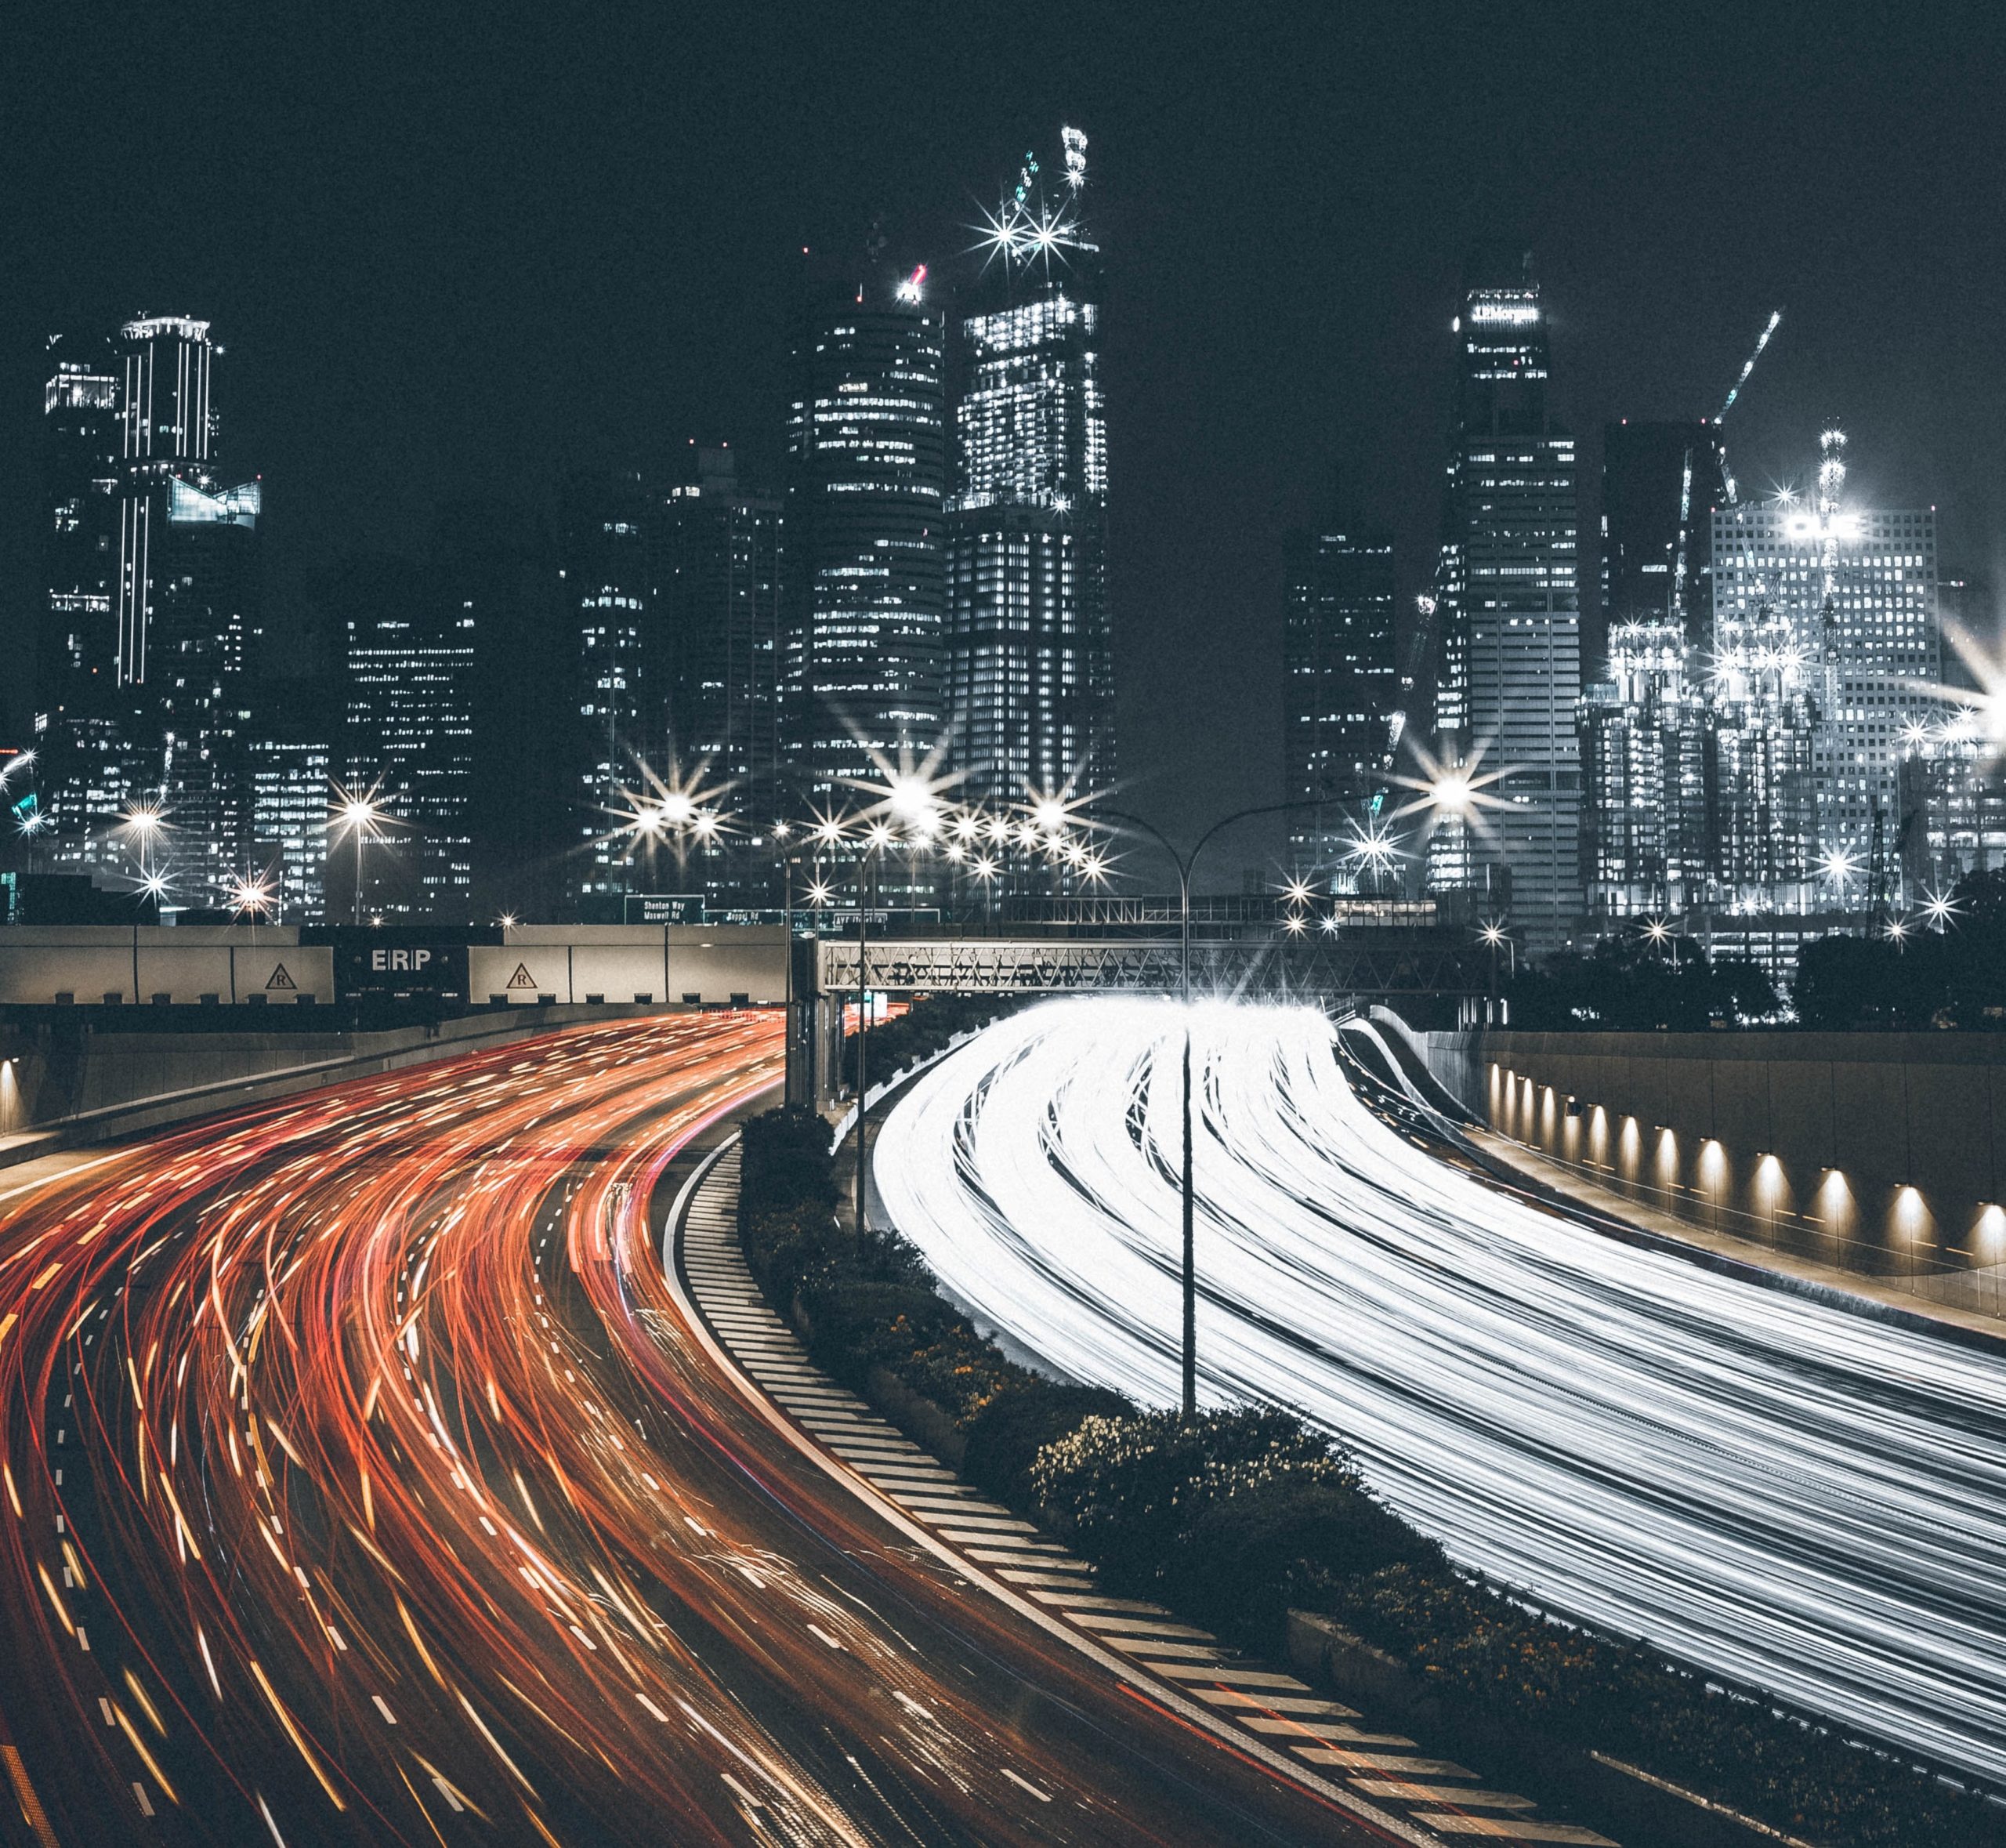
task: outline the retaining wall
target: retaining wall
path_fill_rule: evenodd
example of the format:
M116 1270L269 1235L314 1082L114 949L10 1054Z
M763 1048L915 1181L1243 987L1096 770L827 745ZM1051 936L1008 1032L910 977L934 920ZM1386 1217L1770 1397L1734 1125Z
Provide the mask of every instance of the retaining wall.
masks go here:
M30 1029L0 1031L0 1167L54 1151L324 1085L525 1038L578 1022L661 1012L629 1006L626 1009L547 1007L530 1013L487 1013L385 1031L121 1034L92 1029L55 1034Z
M1497 1131L1590 1173L1606 1184L1708 1227L1873 1274L1906 1278L1925 1294L1999 1303L2006 1274L2006 1212L2000 1205L2006 1164L2006 1035L1956 1033L1539 1033L1486 1031L1419 1035L1432 1071L1468 1107Z

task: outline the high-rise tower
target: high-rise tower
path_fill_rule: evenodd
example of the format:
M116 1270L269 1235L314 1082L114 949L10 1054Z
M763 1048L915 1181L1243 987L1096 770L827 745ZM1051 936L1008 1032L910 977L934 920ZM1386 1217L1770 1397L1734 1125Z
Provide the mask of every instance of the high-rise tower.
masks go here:
M1548 328L1530 255L1485 255L1472 260L1455 330L1459 337L1457 390L1438 584L1443 629L1443 665L1437 703L1438 757L1445 766L1497 774L1486 802L1465 821L1449 818L1436 834L1429 875L1438 889L1468 888L1547 945L1563 940L1584 908L1578 854L1581 775L1573 708L1581 687L1575 444L1552 415Z
M1284 788L1288 801L1318 805L1290 815L1290 852L1299 872L1358 871L1356 848L1367 824L1366 804L1381 784L1390 718L1397 702L1394 633L1394 562L1391 534L1362 528L1334 513L1319 531L1291 532L1285 543L1287 614L1284 635Z
M943 312L932 301L924 264L902 274L874 255L853 263L814 270L806 284L794 334L787 440L787 586L782 687L790 763L802 804L839 810L857 801L856 784L876 781L903 752L923 756L938 745L942 728L940 649L946 598L943 513L947 488Z
M1048 177L1030 153L987 230L983 268L957 329L958 396L950 535L949 702L969 795L1013 801L1027 792L1082 793L1108 787L1115 773L1110 626L1106 574L1106 435L1101 353L1100 253L1084 220L1087 137L1070 127L1062 132L1063 169Z
M339 596L347 671L340 777L351 793L378 795L389 818L380 828L338 830L327 848L327 900L331 916L464 922L472 919L474 618L411 560L382 558L348 560L341 570Z
M123 327L118 346L121 371L117 656L121 683L138 685L147 679L158 582L172 577L154 558L157 542L165 553L170 485L178 480L197 489L213 487L217 426L212 394L214 349L208 322L178 316L139 317Z
M740 482L730 448L692 448L683 476L657 498L654 549L660 679L664 690L668 763L682 776L723 792L724 803L744 827L700 855L693 872L709 899L722 903L763 899L776 882L771 857L749 845L786 811L780 779L779 675L781 655L781 502Z
M118 598L121 376L116 357L105 342L92 345L54 339L49 342L53 368L44 392L43 601L38 651L34 737L55 858L71 864L84 863L92 840L112 825L128 796L125 715L118 673Z
M124 324L115 343L121 373L115 673L132 708L129 780L135 798L158 802L171 846L154 861L169 871L172 896L212 904L230 878L248 870L249 784L244 752L245 662L260 630L259 534L263 485L255 478L232 486L219 473L214 375L217 352L208 322L180 315L139 317Z
M1905 733L1939 719L1943 705L1931 692L1941 673L1935 509L1876 511L1854 506L1845 496L1845 436L1831 429L1822 437L1816 494L1801 500L1792 495L1720 508L1714 515L1715 654L1765 617L1776 626L1798 683L1815 689L1816 737L1813 754L1817 848L1825 868L1826 900L1859 900L1874 888L1891 897L1903 821L1897 776Z
M638 476L628 472L575 473L567 485L559 534L561 589L576 647L576 719L571 728L571 843L578 855L570 881L588 912L632 890L632 847L621 824L633 808L630 797L647 788L643 765L654 762L660 747L661 685L651 683L647 657L656 618L651 589L648 497Z

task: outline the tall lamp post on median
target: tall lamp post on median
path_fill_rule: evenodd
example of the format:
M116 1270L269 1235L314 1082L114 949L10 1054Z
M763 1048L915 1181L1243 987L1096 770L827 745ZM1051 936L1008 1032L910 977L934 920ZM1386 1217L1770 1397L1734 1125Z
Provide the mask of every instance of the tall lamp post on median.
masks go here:
M1193 869L1204 847L1226 827L1247 819L1320 806L1313 801L1255 806L1229 813L1210 826L1187 853L1181 853L1154 825L1130 813L1102 807L1098 817L1122 823L1152 839L1175 865L1179 879L1180 993L1184 1021L1182 1064L1182 1411L1187 1419L1196 1414L1196 1293L1190 1000L1190 892Z
M385 838L378 832L378 824L388 819L388 810L373 788L360 794L337 787L330 817L331 828L336 835L346 831L353 839L355 853L353 923L360 927L364 874L364 858L366 845Z
M875 858L894 838L889 827L881 821L867 829L858 864L858 1017L856 1053L856 1087L857 1111L856 1162L853 1179L853 1224L860 1238L865 1230L865 1171L868 1100L867 1042L869 1002L867 917L873 887L871 875Z

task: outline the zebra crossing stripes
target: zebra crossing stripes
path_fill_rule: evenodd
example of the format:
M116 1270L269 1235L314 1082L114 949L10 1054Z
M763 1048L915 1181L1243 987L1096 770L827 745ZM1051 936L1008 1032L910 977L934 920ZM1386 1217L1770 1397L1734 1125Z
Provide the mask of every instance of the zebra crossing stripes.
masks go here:
M791 1326L767 1304L739 1246L735 1219L741 1152L735 1142L696 1189L677 1233L677 1259L690 1297L717 1340L750 1379L827 1454L964 1556L1090 1640L1236 1725L1447 1845L1479 1840L1617 1848L1606 1838L1580 1825L1537 1819L1530 1799L1479 1787L1477 1772L1436 1757L1401 1734L1373 1729L1357 1710L1321 1695L1299 1679L1243 1658L1212 1634L1147 1601L1101 1594L1093 1567L1016 1513L982 1495L816 1366Z

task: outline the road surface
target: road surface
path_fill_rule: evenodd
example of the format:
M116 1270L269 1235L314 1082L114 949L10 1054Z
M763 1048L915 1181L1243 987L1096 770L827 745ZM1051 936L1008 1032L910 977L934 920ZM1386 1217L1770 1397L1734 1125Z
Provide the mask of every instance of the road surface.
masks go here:
M1487 1186L1363 1107L1333 1056L1333 1028L1316 1009L1205 1003L1193 1009L1200 1397L1282 1402L1348 1440L1387 1500L1462 1560L1564 1611L1652 1641L1682 1658L1965 1770L2006 1781L2006 1359L1617 1241ZM918 1078L878 1132L873 1168L887 1213L963 1303L1061 1372L1168 1405L1178 1396L1181 1011L1172 1003L1109 997L1056 1002L999 1024Z
M653 1248L646 1204L669 1191L691 1138L777 1078L781 1030L773 1017L739 1015L596 1026L340 1087L136 1145L0 1176L0 1759L37 1828L0 1798L0 1840L102 1843L1276 1843L1373 1839L1294 1786L1195 1736L922 1555L778 1440L690 1339Z

